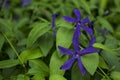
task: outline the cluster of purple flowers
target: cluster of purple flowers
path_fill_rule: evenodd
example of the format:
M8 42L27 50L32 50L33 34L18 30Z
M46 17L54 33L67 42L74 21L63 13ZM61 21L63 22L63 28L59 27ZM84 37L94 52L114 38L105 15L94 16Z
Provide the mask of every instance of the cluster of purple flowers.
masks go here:
M77 61L78 65L83 76L85 75L86 71L86 70L82 62L81 57L82 56L87 55L85 54L95 53L99 51L93 47L93 45L96 41L96 37L94 36L93 35L93 31L94 33L93 28L94 22L92 22L94 21L90 22L88 17L84 18L86 19L81 20L81 15L79 10L78 9L74 9L74 11L73 11L77 18L72 18L67 16L63 16L63 19L67 21L68 22L73 22L77 25L75 25L75 29L73 37L72 42L74 49L75 50L70 50L61 46L58 46L59 50L60 50L61 54L65 55L69 55L71 58L67 61L61 66L61 69L66 70L70 69L74 62ZM86 48L81 50L79 43L79 38L81 35L81 28L91 36L91 40L89 42L89 46ZM88 27L85 26L85 24L88 24ZM53 27L55 27L54 25L53 23ZM53 18L55 17L54 15Z

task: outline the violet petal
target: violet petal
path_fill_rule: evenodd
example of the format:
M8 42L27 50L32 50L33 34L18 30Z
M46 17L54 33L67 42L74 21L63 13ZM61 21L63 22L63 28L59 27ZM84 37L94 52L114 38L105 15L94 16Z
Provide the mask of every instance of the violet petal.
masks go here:
M68 60L59 68L65 70L66 70L70 69L75 60L75 58L72 58Z

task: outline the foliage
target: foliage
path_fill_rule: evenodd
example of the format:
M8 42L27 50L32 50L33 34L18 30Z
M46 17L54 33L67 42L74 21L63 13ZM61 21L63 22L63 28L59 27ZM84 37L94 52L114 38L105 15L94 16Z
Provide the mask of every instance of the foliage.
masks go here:
M119 25L120 19L120 0L31 0L27 3L22 0L0 0L0 80L120 80L120 52L120 23ZM61 16L69 16L74 17L73 11L76 7L81 11L82 19L88 16L90 21L94 21L94 35L96 36L97 40L93 46L99 50L97 54L95 53L86 55L81 58L87 72L85 76L82 76L81 72L78 67L76 61L73 65L72 68L66 71L60 69L64 62L68 60L69 57L61 54L58 48L59 45L69 49L73 49L72 40L75 28L75 24L66 22ZM81 36L79 39L80 45L87 46L90 39L90 36L81 29ZM55 29L57 33L54 36L53 30L51 17L54 12L58 14L55 21L56 24ZM104 29L108 30L105 33ZM28 1L30 0L25 0Z

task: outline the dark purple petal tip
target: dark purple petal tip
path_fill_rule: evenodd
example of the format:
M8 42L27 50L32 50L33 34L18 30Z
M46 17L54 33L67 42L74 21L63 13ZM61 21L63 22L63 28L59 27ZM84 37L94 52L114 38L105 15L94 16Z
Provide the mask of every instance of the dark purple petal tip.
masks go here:
M74 11L73 11L76 16L78 21L80 21L81 16L80 11L76 8L75 7Z

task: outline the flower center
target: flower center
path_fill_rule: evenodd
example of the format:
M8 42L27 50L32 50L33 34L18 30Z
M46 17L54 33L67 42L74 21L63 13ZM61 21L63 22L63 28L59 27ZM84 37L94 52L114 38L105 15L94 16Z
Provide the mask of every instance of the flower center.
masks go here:
M76 24L81 25L81 21L77 21L79 22Z
M76 51L74 57L76 58L80 57L80 56Z

